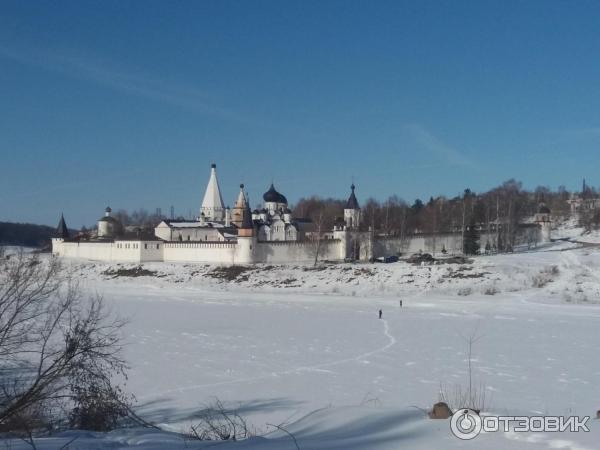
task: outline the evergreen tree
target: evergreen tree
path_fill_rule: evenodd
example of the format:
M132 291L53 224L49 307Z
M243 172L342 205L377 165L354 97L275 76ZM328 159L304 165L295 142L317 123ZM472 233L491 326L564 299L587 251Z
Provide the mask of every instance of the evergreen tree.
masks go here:
M411 209L417 213L418 213L424 208L424 204L423 203L420 199L416 199L412 206L411 205Z

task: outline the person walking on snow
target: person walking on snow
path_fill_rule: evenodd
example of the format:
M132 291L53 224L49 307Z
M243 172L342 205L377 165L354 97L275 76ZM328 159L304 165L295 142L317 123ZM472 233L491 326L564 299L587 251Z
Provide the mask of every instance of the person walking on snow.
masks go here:
M379 313L379 319L382 319L382 311L380 308Z

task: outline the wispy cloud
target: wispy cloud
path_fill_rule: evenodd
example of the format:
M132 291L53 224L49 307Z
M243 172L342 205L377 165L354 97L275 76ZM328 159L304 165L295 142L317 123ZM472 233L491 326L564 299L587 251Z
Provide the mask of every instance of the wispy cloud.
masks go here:
M230 109L218 105L215 99L197 87L154 78L139 70L119 66L113 61L103 60L87 54L83 55L73 50L49 49L41 49L29 47L8 46L0 44L0 58L8 59L23 64L63 74L72 77L84 80L128 94L162 102L225 119L243 122L249 122L247 118Z
M431 166L445 165L456 166L462 166L474 168L478 168L478 165L458 150L442 141L420 124L407 124L402 128L420 149L432 155L438 162L432 161Z
M96 191L104 187L108 182L113 183L118 180L133 180L135 176L146 172L142 169L138 168L134 168L121 172L100 172L96 175L77 180L60 183L47 184L40 188L31 190L22 190L22 189L7 191L0 195L0 200L6 201L20 198L37 197L43 194L54 193L63 191L68 192L76 189L80 191L90 187L94 189L88 189Z

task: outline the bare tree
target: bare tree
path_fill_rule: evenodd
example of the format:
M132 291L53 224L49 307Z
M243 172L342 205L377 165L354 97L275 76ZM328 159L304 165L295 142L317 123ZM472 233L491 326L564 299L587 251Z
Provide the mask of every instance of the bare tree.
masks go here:
M320 211L315 221L314 220L315 230L313 236L315 248L315 252L314 265L315 267L317 265L322 243L323 235L323 230L324 218L323 213L324 212Z
M483 383L475 384L473 378L473 368L472 364L473 358L473 346L483 337L477 335L475 330L472 334L463 337L467 345L467 377L466 386L462 384L446 385L440 383L439 401L446 403L453 410L464 408L468 408L478 412L484 411L488 406L486 395L486 387Z
M21 254L0 260L0 425L6 431L33 429L43 425L56 410L61 408L84 413L94 395L102 395L117 403L124 403L122 392L113 388L110 380L112 374L124 372L125 364L120 356L119 331L124 322L109 316L100 297L84 299L76 284L54 258L42 259L38 256ZM96 385L95 393L85 390ZM86 422L86 428L93 428L93 424ZM114 412L105 410L106 415Z

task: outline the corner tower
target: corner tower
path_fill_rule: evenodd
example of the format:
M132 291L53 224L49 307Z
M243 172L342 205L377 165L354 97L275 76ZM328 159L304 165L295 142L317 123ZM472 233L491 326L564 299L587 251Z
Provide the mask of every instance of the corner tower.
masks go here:
M236 263L246 264L255 262L256 240L254 229L254 223L252 217L252 213L249 206L249 202L246 198L246 204L243 212L241 225L239 226L236 250L236 255L235 259Z
M64 240L69 238L69 235L68 228L65 221L64 216L61 212L60 222L59 220L59 222L56 233L56 238L62 239Z
M97 231L97 238L113 238L121 234L122 230L122 225L116 218L111 215L112 209L108 205L105 210L105 215L98 220Z
M246 209L247 204L246 197L244 191L244 184L240 184L240 191L232 212L232 223L239 228L242 226L244 216L244 212Z

